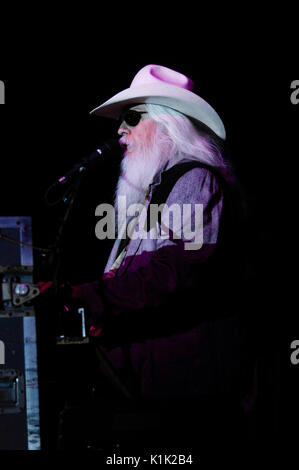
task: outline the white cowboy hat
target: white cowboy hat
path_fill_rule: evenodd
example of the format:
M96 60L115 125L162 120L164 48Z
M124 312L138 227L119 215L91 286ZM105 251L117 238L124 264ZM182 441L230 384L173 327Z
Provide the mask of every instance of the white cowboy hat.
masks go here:
M199 96L192 92L193 86L193 82L184 75L166 67L157 65L147 65L138 72L131 83L130 87L120 92L90 112L91 114L118 119L126 106L139 103L150 104L156 104L170 107L204 124L222 139L226 139L226 132L222 121L214 109L204 100Z

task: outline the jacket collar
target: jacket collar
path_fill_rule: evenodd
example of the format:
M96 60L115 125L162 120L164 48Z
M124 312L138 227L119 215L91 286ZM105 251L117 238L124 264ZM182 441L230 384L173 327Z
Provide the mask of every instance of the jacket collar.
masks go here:
M156 174L153 179L152 183L150 183L149 187L150 189L160 184L161 184L161 182L162 174L167 170L168 170L174 166L179 163L184 163L182 162L190 161L189 159L185 158L182 159L181 157L177 156L168 161Z

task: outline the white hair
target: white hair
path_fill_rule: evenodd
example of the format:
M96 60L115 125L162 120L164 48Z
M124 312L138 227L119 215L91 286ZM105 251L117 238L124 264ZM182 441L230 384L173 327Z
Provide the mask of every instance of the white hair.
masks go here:
M186 116L175 110L170 107L152 104L145 104L150 118L157 122L164 129L169 140L170 150L170 159L175 157L181 159L195 160L224 171L230 166L228 162L224 160L219 144L217 142L217 137L213 137L209 132L204 129L204 126L196 125Z
M145 193L155 174L169 162L178 163L184 159L200 162L211 167L215 167L222 173L224 177L228 177L230 170L230 164L224 160L219 146L216 137L212 136L203 126L196 125L186 116L166 106L150 104L145 104L148 115L156 124L156 129L150 142L144 142L141 140L135 143L138 148L135 157L123 158L121 165L121 172L117 185L115 195L115 210L118 215L118 196L126 196L127 206L136 203L141 203L144 201ZM123 228L123 224L128 222L124 213L120 226L116 229L119 231Z
M131 218L126 218L126 215L119 212L118 201L119 196L125 196L127 207L133 204L144 204L146 193L154 177L161 168L163 168L168 161L171 154L170 149L170 140L164 128L155 123L155 127L150 139L142 139L135 140L135 155L123 158L121 163L120 174L115 193L115 209L120 226L117 229L119 233L123 228L123 224L128 222Z

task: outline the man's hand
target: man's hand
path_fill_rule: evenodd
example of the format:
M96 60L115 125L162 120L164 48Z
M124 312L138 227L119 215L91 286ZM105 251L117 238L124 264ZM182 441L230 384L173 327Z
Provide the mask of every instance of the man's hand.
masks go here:
M36 284L40 287L40 292L44 294L45 293L50 295L54 293L56 297L60 298L63 303L67 303L72 301L82 301L84 304L84 300L86 300L86 291L84 296L84 288L80 285L73 286L67 282L60 285L55 291L55 284L51 281L41 281ZM94 337L98 337L102 332L102 328L96 325L92 325L90 320L89 325L89 332L90 336ZM96 304L101 305L101 309L105 308L103 307L101 299L99 295L96 299ZM91 293L95 290L91 289Z
M51 281L43 282L45 281L41 281L36 284L40 287L40 292L41 294L45 292L53 286L53 282Z
M81 300L83 296L82 290L79 285L77 286L72 286L68 283L64 283L59 286L57 290L57 295L60 296L64 297L70 300L72 299ZM42 294L47 292L47 294L51 294L54 290L55 288L55 284L51 281L41 281L36 284L40 287L40 293Z

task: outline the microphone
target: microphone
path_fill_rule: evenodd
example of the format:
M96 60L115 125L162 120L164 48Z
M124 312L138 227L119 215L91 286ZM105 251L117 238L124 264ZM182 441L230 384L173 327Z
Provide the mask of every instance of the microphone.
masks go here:
M121 149L118 138L120 137L116 137L110 139L106 141L97 149L91 154L78 163L70 170L54 182L48 189L46 193L46 201L48 197L49 192L55 189L59 189L59 187L63 187L77 176L83 175L88 169L93 168L103 159ZM51 205L51 204L48 200L47 202Z
M80 174L84 172L89 168L92 168L103 158L121 148L117 138L113 138L108 140L102 144L99 148L90 155L84 158L81 162L77 164L69 171L63 176L58 179L51 187L64 184L67 182L77 174Z

